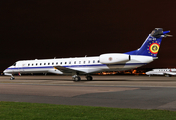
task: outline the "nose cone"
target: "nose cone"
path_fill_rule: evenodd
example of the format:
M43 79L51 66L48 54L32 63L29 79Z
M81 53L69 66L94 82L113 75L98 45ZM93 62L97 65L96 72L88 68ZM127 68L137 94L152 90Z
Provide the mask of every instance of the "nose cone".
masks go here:
M8 67L7 69L6 69L3 71L4 75L10 75L11 76L12 75L12 71L9 71Z
M3 72L4 74L5 75L6 75L8 71L6 68Z
M5 69L3 72L4 74L7 73L11 72L9 69L10 68Z
M6 69L2 72L5 73L7 72L7 69Z

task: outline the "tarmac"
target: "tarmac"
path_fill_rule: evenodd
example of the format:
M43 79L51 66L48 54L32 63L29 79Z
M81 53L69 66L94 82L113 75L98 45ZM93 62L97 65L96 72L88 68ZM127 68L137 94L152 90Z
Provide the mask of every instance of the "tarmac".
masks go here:
M50 76L15 76L15 80L10 80L10 76L0 76L0 101L28 102L35 103L47 103L51 104L72 105L95 106L106 107L123 108L146 109L158 109L171 110L176 111L176 77L154 76L149 77L147 76L134 76L128 75L124 76L120 75L110 76L93 76L93 81L87 81L85 76L81 76L82 81L76 82L72 81L71 76L63 76Z

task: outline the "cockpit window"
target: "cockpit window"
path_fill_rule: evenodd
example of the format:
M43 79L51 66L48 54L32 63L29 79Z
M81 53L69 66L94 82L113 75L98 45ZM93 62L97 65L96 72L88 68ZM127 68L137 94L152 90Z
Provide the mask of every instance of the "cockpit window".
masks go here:
M11 66L16 66L16 63L15 63Z

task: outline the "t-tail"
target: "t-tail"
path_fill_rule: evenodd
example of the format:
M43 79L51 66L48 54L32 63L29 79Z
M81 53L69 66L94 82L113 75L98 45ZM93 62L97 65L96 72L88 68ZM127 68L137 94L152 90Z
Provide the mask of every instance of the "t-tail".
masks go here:
M128 52L125 54L134 55L141 55L148 56L157 57L162 40L163 37L171 37L171 35L166 34L170 32L171 31L163 31L163 29L161 28L155 28L147 38L140 48L137 50Z

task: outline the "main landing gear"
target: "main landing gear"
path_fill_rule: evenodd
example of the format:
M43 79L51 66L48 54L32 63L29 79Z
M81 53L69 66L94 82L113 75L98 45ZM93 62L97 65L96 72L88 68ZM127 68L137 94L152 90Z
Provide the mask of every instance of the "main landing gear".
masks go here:
M80 76L76 75L72 76L73 81L75 81L76 82L81 80Z
M171 75L167 74L164 76L169 77L173 77Z
M81 81L81 80L80 76L76 75L75 75L73 76L72 77L73 81L78 82L76 81ZM86 75L86 79L89 81L93 80L93 77L89 75Z
M86 78L88 81L92 81L93 79L93 77L89 75L87 75Z

